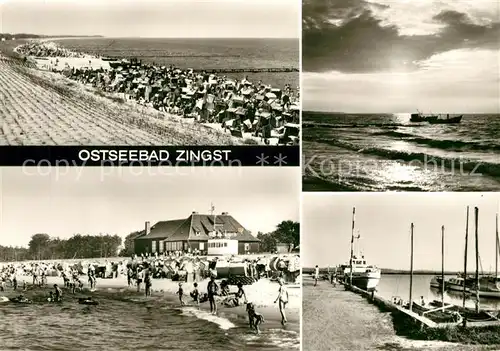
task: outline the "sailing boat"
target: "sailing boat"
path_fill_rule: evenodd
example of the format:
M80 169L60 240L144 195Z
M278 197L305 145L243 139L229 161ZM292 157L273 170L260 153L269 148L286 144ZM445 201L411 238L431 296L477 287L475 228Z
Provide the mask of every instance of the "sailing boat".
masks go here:
M355 239L359 239L361 236L354 236L355 222L355 208L353 208L352 226L351 245L351 255L349 265L342 265L339 267L340 271L343 276L343 279L346 284L354 286L366 291L373 291L377 286L381 277L381 270L375 266L369 265L363 256L355 256L353 248Z
M493 275L484 276L479 279L479 286L478 293L479 297L496 298L500 298L500 278L498 274L498 257L500 246L498 230L498 213L496 216L496 244L495 248L496 248L495 256L496 260L495 265L495 274Z

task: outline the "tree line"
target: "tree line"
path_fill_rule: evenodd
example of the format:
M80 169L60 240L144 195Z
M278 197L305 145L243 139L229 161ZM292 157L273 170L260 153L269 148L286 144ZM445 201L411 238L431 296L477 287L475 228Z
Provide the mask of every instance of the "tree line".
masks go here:
M87 258L110 257L116 257L122 242L122 238L117 235L85 235L77 234L68 239L53 238L46 234L39 233L32 236L27 248L19 247L8 247L0 246L0 261L48 260L57 259L76 259Z
M263 233L259 232L257 237L260 241L260 252L274 252L276 249L278 243L289 244L293 248L298 248L300 244L300 223L289 220L285 220L278 224L274 232L267 233Z
M87 235L75 234L71 238L67 239L54 238L47 234L40 233L32 236L27 248L21 247L10 247L0 246L0 261L15 261L38 260L95 258L120 256L129 257L134 254L134 240L143 234L143 231L134 231L125 237L122 248L122 238L117 235ZM288 244L293 248L297 248L300 244L300 223L289 220L285 220L278 224L273 232L267 233L258 233L257 237L260 241L260 252L275 252L278 243Z

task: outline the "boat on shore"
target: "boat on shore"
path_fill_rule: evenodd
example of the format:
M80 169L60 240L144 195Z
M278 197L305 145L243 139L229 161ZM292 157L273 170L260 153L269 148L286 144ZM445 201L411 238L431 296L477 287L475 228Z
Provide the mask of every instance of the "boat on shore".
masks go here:
M428 120L429 123L432 124L456 124L460 123L463 117L463 115L455 116L456 117L451 117L448 115L447 114L446 118L437 118Z

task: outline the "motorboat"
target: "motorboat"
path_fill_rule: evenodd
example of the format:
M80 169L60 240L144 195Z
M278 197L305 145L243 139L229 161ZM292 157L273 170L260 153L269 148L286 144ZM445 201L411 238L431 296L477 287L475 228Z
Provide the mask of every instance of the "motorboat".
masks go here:
M471 290L474 286L474 282L472 279L468 278L464 278L460 276L455 277L449 279L449 280L445 282L447 290L453 291L462 292L464 291L464 286L465 284L465 292L469 294Z
M381 276L381 270L373 265L368 265L364 257L358 258L355 256L353 256L352 263L352 282L351 279L351 265L343 265L339 267L342 275L342 279L345 283L350 284L359 288L366 291L370 291L374 290L377 286L380 280Z

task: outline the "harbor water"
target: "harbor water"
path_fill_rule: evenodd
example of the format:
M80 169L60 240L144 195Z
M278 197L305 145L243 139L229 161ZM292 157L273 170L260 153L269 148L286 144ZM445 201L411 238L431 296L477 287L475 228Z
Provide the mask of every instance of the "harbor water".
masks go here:
M410 274L383 274L377 287L377 294L387 299L394 297L399 297L408 302L409 296ZM414 301L420 301L422 296L425 302L429 302L435 300L441 301L441 290L434 288L430 288L430 282L434 275L423 275L419 274L413 276L413 290L412 295ZM463 302L463 295L459 292L449 291L445 291L444 298L445 302L451 303L457 305L462 306ZM480 298L480 307L485 309L496 310L500 309L500 299L488 299ZM471 298L466 298L466 307L475 307L475 300ZM449 276L445 275L445 281L456 276Z

